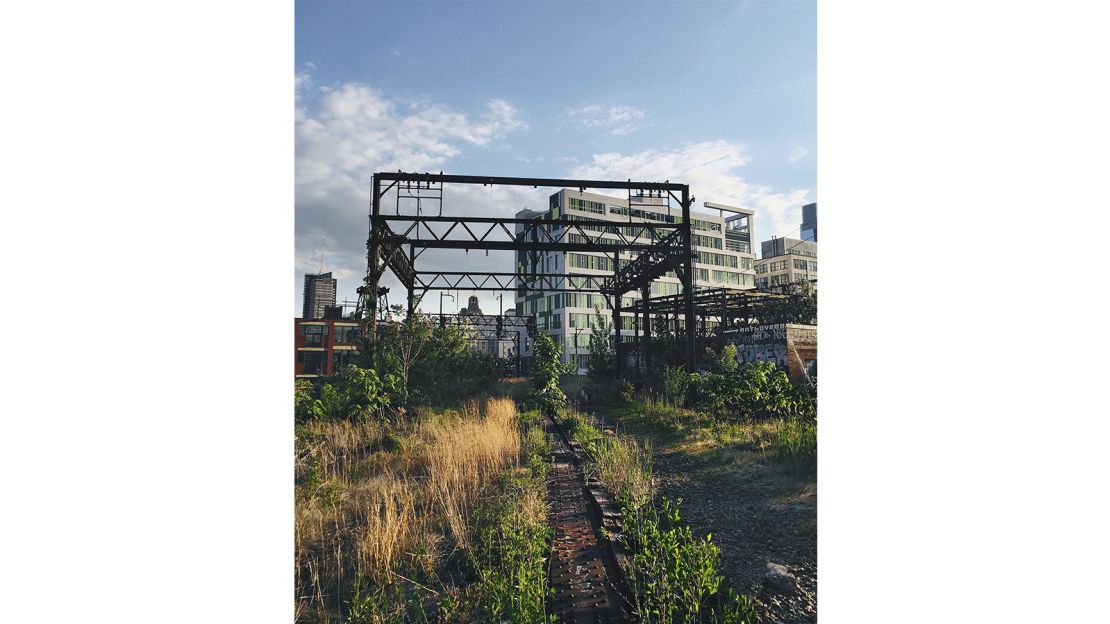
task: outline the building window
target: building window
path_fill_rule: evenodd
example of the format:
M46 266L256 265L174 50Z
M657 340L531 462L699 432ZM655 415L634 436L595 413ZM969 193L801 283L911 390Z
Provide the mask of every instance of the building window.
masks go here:
M341 370L348 365L356 364L358 352L356 350L346 349L338 349L333 351L332 366L332 371L337 374Z
M301 325L301 331L304 338L304 346L317 347L324 346L326 342L327 332L327 325Z
M568 207L576 210L598 214L606 214L606 206L602 203L572 197L568 199Z
M812 360L804 360L804 365L805 371L807 376L812 377L817 377L817 359Z
M298 354L298 361L302 363L301 374L310 375L326 375L326 352L322 351L300 351Z
M360 335L360 328L357 326L337 326L335 328L335 342L341 344L356 344Z

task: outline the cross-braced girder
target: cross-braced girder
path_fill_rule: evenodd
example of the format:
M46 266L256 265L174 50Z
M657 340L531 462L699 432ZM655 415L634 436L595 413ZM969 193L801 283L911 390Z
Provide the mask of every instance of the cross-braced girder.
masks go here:
M358 290L366 303L360 307L371 330L375 322L376 300L368 295L376 291L384 268L392 269L408 290L409 314L414 312L416 295L435 289L599 292L616 300L628 291L648 289L652 280L674 270L685 293L693 291L693 256L690 211L693 199L684 183L451 175L424 173L386 172L373 174L366 283ZM628 222L567 218L532 218L458 217L441 215L444 183L597 189L624 189L633 197L678 200L682 215L675 224L634 220L630 209ZM415 260L425 249L506 250L529 252L528 265L535 267L538 252L593 252L611 256L614 272L611 276L557 274L523 271L512 273L415 271ZM684 304L688 327L686 348L689 366L695 365L694 332L694 308L689 301ZM394 215L383 214L382 196L393 188L398 196ZM416 215L400 214L400 200L416 201ZM435 202L440 208L435 216L421 208L421 201ZM619 328L619 305L613 307L614 326ZM637 257L625 263L620 252L633 252ZM615 341L619 374L621 340Z

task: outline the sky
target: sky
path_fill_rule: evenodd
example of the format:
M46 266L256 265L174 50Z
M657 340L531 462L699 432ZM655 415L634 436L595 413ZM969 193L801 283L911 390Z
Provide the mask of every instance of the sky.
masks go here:
M801 206L817 200L816 151L816 1L781 1L561 2L297 2L295 6L295 238L294 315L301 315L303 274L330 270L338 280L338 300L354 301L366 267L370 181L374 171L424 171L471 175L624 179L689 183L698 208L707 200L756 210L753 241L800 234ZM447 186L443 214L510 217L524 207L545 207L553 188ZM511 252L430 251L417 259L418 270L511 270ZM459 300L478 293L485 313L498 310L497 294L461 292ZM404 303L404 290L388 272L382 283L391 288L390 303ZM431 290L421 308L438 312L438 294Z

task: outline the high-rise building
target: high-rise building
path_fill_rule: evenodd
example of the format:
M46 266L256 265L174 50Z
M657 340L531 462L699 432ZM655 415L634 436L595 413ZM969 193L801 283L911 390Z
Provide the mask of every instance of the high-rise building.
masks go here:
M755 264L755 284L757 288L802 282L814 282L817 278L817 243L789 238L775 238L761 243L761 257Z
M336 288L337 280L333 278L331 272L317 274L306 274L304 282L303 305L302 319L317 319L325 317L325 308L329 306L335 306L336 300Z
M754 211L729 208L734 214L728 217L702 213L691 213L695 250L694 289L726 287L737 289L753 288L755 283L754 260L751 243ZM539 292L518 290L515 300L517 315L536 315L536 331L548 333L563 345L564 362L576 362L579 374L586 372L589 354L590 324L598 308L607 323L611 323L612 315L605 298L599 294L568 292ZM548 211L523 210L515 216L521 219L564 219L632 223L676 223L681 221L681 209L668 206L663 198L633 197L631 204L627 199L563 188L550 196ZM530 272L575 275L613 275L613 255L593 252L546 252L537 254L538 263L531 269L530 252L518 251L516 260L518 273ZM674 295L681 292L681 283L674 271L652 282L650 296ZM635 318L628 312L621 317L621 342L631 342ZM639 291L625 294L619 305L627 306L640 299ZM568 232L566 242L582 242L578 234ZM621 257L622 264L634 258L633 252L623 251ZM602 234L602 239L615 239L616 234ZM526 345L522 355L530 356L530 345ZM629 228L625 236L633 236L636 230Z
M803 217L801 227L801 239L804 241L811 241L815 243L818 241L817 222L817 202L803 206Z

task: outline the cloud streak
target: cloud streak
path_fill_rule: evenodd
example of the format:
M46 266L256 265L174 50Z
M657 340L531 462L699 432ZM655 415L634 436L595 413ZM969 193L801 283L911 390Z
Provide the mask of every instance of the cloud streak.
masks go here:
M564 114L569 120L582 130L602 131L613 136L625 135L644 127L647 113L634 107L624 105L604 107L594 104L580 107L567 109Z

